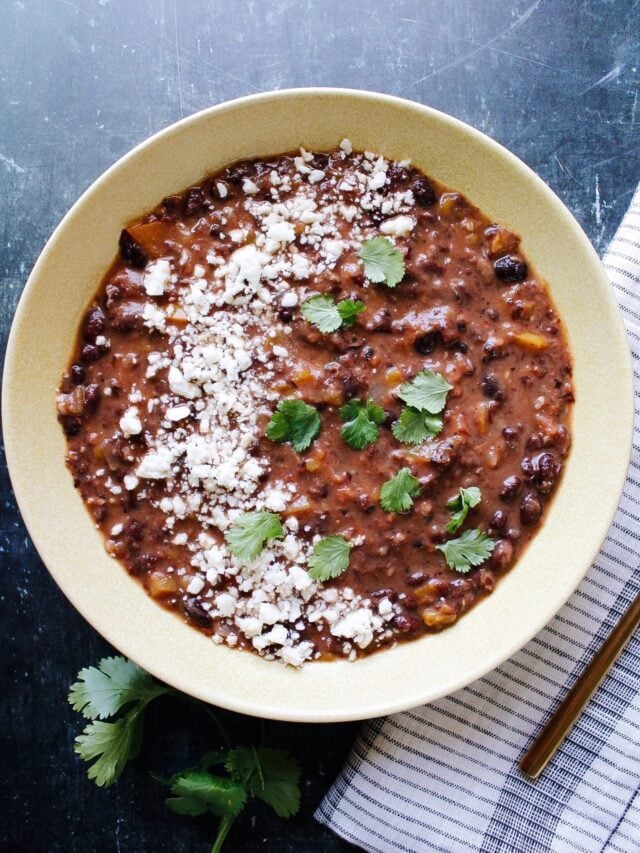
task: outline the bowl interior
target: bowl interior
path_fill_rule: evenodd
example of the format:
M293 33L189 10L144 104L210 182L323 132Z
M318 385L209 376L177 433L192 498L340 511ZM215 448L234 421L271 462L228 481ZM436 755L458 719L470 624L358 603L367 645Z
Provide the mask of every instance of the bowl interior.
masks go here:
M93 185L68 214L47 245L31 275L14 321L6 362L3 403L5 440L12 480L27 527L42 558L67 597L105 638L156 676L205 701L246 713L299 721L329 721L371 717L427 702L465 686L512 655L553 616L582 578L603 539L618 502L627 467L633 419L633 399L629 353L619 312L602 266L580 227L552 192L519 160L478 132L449 117L419 105L384 96L341 90L296 90L247 98L209 109L163 131L123 158ZM64 464L65 442L55 414L54 391L68 360L80 316L115 253L121 226L156 205L162 197L183 189L233 160L304 148L332 148L346 135L357 149L369 149L396 159L408 158L430 175L463 193L491 217L522 234L524 251L547 282L564 321L574 359L576 399L573 420L573 446L560 487L544 525L517 565L490 596L451 629L352 663L315 664L296 671L215 644L154 603L107 553Z

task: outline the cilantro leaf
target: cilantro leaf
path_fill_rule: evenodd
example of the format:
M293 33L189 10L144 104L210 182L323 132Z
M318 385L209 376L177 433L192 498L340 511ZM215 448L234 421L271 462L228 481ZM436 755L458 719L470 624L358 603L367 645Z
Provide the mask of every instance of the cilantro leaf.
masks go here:
M239 516L225 534L225 539L232 553L239 559L245 561L250 561L254 559L260 554L268 540L283 537L285 532L278 514L264 511L245 513Z
M350 400L340 408L340 416L344 423L341 434L346 443L353 449L360 450L376 441L379 436L379 426L385 419L385 411L370 399L363 403L355 398Z
M339 577L348 568L352 544L340 535L330 535L317 542L308 561L309 570L308 575L315 580L324 581Z
M441 374L426 370L419 372L410 382L402 384L397 396L410 406L422 412L433 414L438 414L444 409L447 395L452 387Z
M388 287L394 287L403 279L405 272L405 267L403 255L387 237L375 237L364 242L356 255L364 262L364 269L365 275L371 282L378 283L384 282Z
M351 328L355 323L357 315L365 311L366 307L362 301L358 300L345 299L341 301L336 305L342 321L342 325L346 328Z
M74 710L80 712L88 719L105 719L115 714L125 705L134 701L147 703L153 699L172 690L158 683L135 663L122 657L102 658L97 667L84 668L78 674L78 680L71 686L68 699Z
M402 443L409 444L420 444L426 439L437 435L442 431L443 421L441 416L420 411L410 406L404 406L399 419L393 423L391 429L395 438Z
M299 785L300 769L297 763L286 750L265 747L258 749L240 748L229 751L225 767L231 777L249 789L252 795L259 798L272 807L279 817L290 817L298 813L300 802L300 790Z
M138 705L123 717L113 722L94 721L85 728L82 734L76 738L74 750L84 761L91 761L97 759L88 769L88 778L94 780L98 786L109 786L120 776L127 763L139 754L141 743L144 705Z
M413 499L418 496L420 489L419 482L417 478L411 474L410 469L405 467L399 470L395 476L383 484L380 493L380 503L383 509L387 512L405 512L411 509L413 503Z
M481 500L481 490L477 487L469 487L468 489L460 488L458 494L446 502L446 506L452 513L452 517L445 527L445 530L449 533L454 533L460 528L466 519L469 509L478 505Z
M325 334L332 333L343 326L352 327L358 314L365 310L365 304L358 300L345 299L336 304L331 296L324 294L317 294L304 301L301 305L301 312L305 319Z
M313 407L298 399L290 398L279 402L277 407L266 427L266 436L272 440L279 443L290 441L294 449L299 453L307 449L320 432L321 423L317 410Z
M449 567L461 573L466 573L473 567L479 566L489 558L495 546L495 541L491 539L483 532L477 529L471 529L463 532L460 537L436 546L436 549L442 552Z
M222 818L237 816L246 804L247 796L244 786L235 780L214 775L205 770L194 768L183 771L172 778L170 788L172 796L166 800L167 806L180 815L196 816L210 813Z

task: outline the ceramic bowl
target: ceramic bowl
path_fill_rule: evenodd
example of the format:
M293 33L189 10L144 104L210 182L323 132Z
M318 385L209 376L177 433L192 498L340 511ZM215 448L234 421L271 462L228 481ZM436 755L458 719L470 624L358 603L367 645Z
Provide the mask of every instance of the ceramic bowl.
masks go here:
M3 392L4 434L12 481L25 523L42 559L69 600L111 644L159 678L194 697L247 714L297 721L335 721L372 717L422 704L460 689L511 657L552 618L581 580L603 540L620 497L631 447L633 404L630 357L620 314L602 265L580 226L550 189L515 156L479 132L446 115L411 102L372 93L332 89L303 89L250 96L205 110L156 134L118 161L84 193L53 234L33 270L17 310L8 347ZM460 191L492 218L521 234L525 253L548 283L564 322L573 356L576 400L573 418L573 445L561 483L545 522L524 555L486 600L446 631L392 648L358 661L309 664L300 671L216 644L153 602L119 564L108 555L65 466L65 438L56 420L55 389L68 361L81 315L115 254L121 226L154 207L164 197L182 190L232 161L296 149L328 149L347 136L356 149L368 149L398 160L408 158L431 176Z

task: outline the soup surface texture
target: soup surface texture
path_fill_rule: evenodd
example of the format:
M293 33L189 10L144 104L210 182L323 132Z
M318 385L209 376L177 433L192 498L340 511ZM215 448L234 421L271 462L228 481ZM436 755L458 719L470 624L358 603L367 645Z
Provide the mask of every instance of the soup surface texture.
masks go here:
M406 162L391 162L376 154L354 152L346 139L334 151L290 154L235 164L162 204L121 233L119 252L83 319L70 365L58 391L58 416L68 439L68 463L85 503L105 537L107 549L159 602L214 639L297 667L308 660L355 657L449 626L495 586L496 578L512 566L540 524L570 448L571 362L561 322L546 289L520 251L518 236L493 223L461 195L439 185Z

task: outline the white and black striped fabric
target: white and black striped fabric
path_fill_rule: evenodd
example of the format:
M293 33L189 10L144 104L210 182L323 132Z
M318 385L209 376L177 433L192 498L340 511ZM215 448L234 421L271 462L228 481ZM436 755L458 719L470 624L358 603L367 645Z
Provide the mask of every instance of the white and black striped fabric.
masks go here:
M455 694L424 707L368 723L364 727L341 774L317 811L316 818L346 839L370 851L481 851L485 853L531 853L538 851L640 851L640 635L634 636L543 775L534 783L518 772L518 759L640 589L640 427L637 422L630 470L621 502L605 544L581 586L553 621L515 657L487 676ZM605 256L605 264L620 301L633 354L636 388L640 388L640 188ZM640 394L636 389L636 415Z

